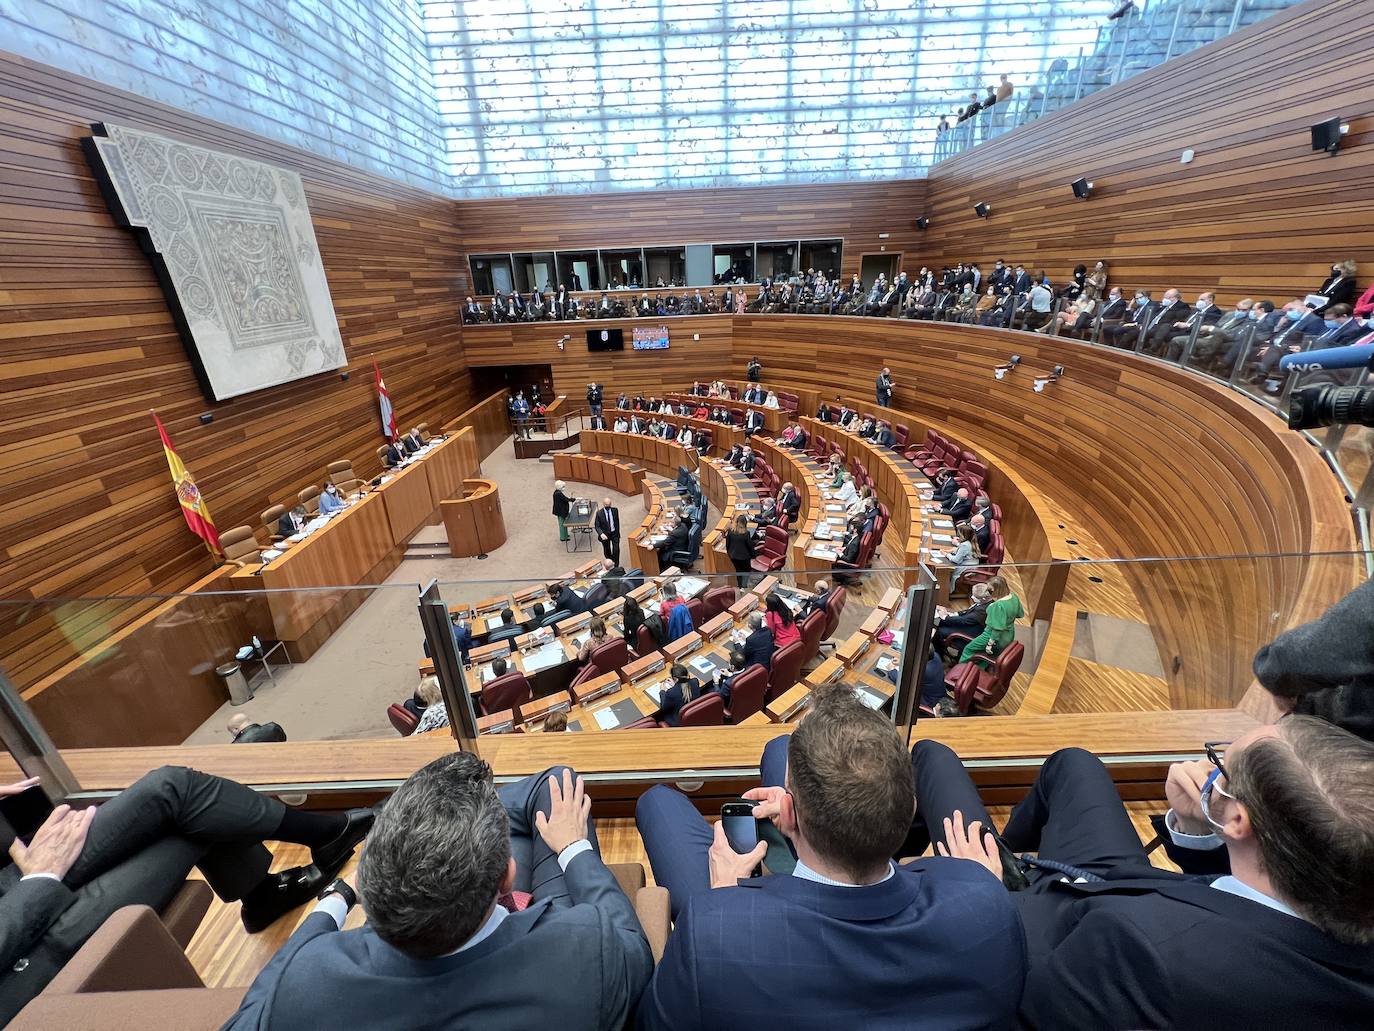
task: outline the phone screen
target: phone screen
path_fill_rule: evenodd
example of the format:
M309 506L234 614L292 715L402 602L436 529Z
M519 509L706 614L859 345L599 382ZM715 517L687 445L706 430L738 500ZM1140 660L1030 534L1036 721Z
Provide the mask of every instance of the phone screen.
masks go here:
M40 785L35 785L15 795L0 798L0 816L6 826L0 827L0 838L6 850L11 841L16 837L27 845L54 808Z
M758 844L757 826L753 813L753 803L748 802L728 803L722 807L722 825L728 842L733 850L740 854L749 854Z

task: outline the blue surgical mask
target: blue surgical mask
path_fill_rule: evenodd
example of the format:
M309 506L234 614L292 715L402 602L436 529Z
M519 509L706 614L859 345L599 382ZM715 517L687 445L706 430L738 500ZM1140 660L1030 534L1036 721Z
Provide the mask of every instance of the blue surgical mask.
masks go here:
M1144 297L1137 297L1136 300L1136 305L1139 307L1145 307L1148 303L1148 299Z
M1300 320L1303 316L1302 312L1298 310L1289 309L1286 313L1287 318L1295 322Z
M1324 323L1328 331L1336 329L1341 324L1334 319L1325 319Z

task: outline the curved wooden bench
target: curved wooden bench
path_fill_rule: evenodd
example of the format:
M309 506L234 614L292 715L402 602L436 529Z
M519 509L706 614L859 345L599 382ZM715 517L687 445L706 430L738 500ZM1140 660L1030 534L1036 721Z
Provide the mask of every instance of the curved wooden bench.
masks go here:
M695 470L698 463L696 452L672 441L666 441L644 435L606 430L582 430L579 436L581 450L585 454L626 460L660 476L675 478L680 466Z
M1078 517L1103 546L1123 556L1267 555L1272 558L1153 563L1123 569L1152 626L1176 708L1228 707L1237 703L1251 683L1250 663L1255 650L1287 627L1313 618L1358 582L1358 566L1350 556L1319 558L1304 553L1354 550L1356 543L1349 511L1336 480L1304 438L1240 393L1168 363L1106 347L1018 332L953 324L810 316L736 316L734 322L737 362L757 353L771 381L808 386L822 368L843 395L872 398L872 379L884 364L893 370L896 403L917 438L916 426L936 428L987 457L1004 481L990 480L989 488L1003 506L1009 534L1023 525L999 495L1017 492L1009 472ZM1041 393L1032 392L1030 380L1062 364L1066 375ZM998 381L991 371L1015 352L1023 359L1016 372ZM1011 534L1007 548L1019 562L1035 556ZM1226 605L1225 625L1218 630L1218 607Z
M640 492L646 471L623 459L610 458L596 454L577 454L565 452L554 452L554 479L605 486L627 496Z

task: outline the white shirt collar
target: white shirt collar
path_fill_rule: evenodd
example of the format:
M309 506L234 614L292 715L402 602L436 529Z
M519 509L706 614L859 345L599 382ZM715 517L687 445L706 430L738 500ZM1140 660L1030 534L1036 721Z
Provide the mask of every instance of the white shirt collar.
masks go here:
M873 885L859 885L830 879L810 869L799 859L792 872L792 876L818 883L831 886L850 888L857 888L868 887ZM880 880L872 883L877 884L883 883L894 876L895 869L889 860L887 873Z
M1227 875L1219 878L1211 883L1211 887L1258 903L1286 915L1299 919L1304 919L1285 903L1246 884L1233 876Z
M445 957L456 955L476 946L491 936L499 927L510 913L498 903L494 907L486 922L470 939L457 949L452 952L445 954Z

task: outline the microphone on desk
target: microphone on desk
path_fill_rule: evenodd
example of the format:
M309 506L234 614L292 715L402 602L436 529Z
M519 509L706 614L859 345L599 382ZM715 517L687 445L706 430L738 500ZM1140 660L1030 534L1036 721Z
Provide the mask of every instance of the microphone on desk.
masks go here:
M1286 355L1280 359L1279 366L1281 370L1313 371L1357 368L1368 366L1374 369L1374 333L1370 333L1356 344Z

